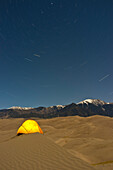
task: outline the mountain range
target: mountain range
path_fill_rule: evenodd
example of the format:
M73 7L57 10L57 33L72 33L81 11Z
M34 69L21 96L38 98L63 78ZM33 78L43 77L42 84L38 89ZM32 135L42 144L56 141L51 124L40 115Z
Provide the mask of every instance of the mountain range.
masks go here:
M34 117L45 118L62 117L69 116L73 116L77 115L79 116L86 117L96 115L101 115L106 116L113 117L113 103L107 103L101 100L97 99L87 99L78 103L72 103L68 105L59 105L47 107L39 107L35 108L29 107L20 107L14 106L10 108L6 109L4 109L0 110L0 118L29 118Z

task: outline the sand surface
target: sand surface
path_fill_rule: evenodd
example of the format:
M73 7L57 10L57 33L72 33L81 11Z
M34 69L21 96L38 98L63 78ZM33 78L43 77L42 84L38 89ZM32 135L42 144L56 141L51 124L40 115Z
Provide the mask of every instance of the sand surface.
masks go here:
M72 117L56 118L52 119L44 120L39 121L42 127L45 132L45 136L47 136L51 138L55 143L69 151L72 154L89 163L89 164L93 164L94 167L99 170L113 170L113 118L101 116L83 117L76 116Z
M0 170L15 169L24 169L55 170L66 170L70 169L74 170L81 170L85 169L87 170L91 169L104 170L113 170L113 118L99 116L95 116L84 118L77 116L73 117L66 117L49 119L43 120L45 119L35 119L43 130L44 131L44 135L36 133L37 134L33 134L18 136L16 136L17 128L22 124L25 119L0 119Z
M0 170L9 170L13 169L20 170L20 169L24 170L29 170L33 169L44 170L81 170L85 169L88 170L92 169L92 167L82 160L74 156L65 149L62 147L58 145L52 140L48 137L44 135L38 133L26 135L16 136L17 127L23 122L23 119L11 119L7 120L0 120Z

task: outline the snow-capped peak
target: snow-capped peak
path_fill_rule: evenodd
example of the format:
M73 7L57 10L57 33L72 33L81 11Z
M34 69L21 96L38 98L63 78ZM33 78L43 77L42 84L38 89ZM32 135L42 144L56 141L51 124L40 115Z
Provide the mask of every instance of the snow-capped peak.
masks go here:
M66 106L62 105L56 105L56 107L64 108Z
M66 106L62 105L56 105L57 108L64 108ZM55 106L50 106L50 108L53 108Z
M13 109L24 110L28 110L33 108L31 107L24 107L14 106L7 109Z
M91 103L97 106L100 105L102 105L107 104L103 101L98 99L87 99L83 101L82 101L76 104L84 104L84 103L88 105L90 103Z

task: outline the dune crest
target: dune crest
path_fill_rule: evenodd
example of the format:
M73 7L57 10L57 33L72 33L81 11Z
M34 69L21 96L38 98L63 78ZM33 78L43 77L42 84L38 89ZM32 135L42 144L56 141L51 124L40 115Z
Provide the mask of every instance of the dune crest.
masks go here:
M1 162L0 165L0 169L18 169L16 170L25 169L33 169L44 170L44 169L48 170L52 169L57 170L80 170L87 169L85 170L95 169L89 165L85 162L73 156L64 149L56 144L51 140L47 138L47 137L37 133L34 134L30 134L26 135L18 136L15 138L6 142L1 143L0 146L0 158Z

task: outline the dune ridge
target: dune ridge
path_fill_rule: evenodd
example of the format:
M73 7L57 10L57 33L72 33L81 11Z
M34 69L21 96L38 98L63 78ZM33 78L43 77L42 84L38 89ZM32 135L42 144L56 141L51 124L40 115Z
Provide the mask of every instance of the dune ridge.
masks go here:
M71 117L67 117L51 119L45 120L47 121L41 120L40 122L42 125L43 130L47 129L46 130L45 136L46 135L52 139L57 144L61 146L67 150L72 154L89 163L89 164L93 164L98 169L108 170L108 169L112 170L113 168L112 160L113 156L113 118L101 116L97 116L85 117L86 118L77 116ZM108 164L101 164L101 162L108 162Z
M12 169L14 168L18 170L21 169L37 169L41 170L45 169L50 170L59 170L57 169L66 170L72 169L79 170L85 169L90 170L92 167L83 161L73 156L64 149L61 147L57 145L52 141L46 137L40 134L36 133L34 134L30 134L26 135L18 136L6 142L2 142L0 145L0 158L1 162L0 165L0 169Z
M35 167L38 166L37 161L33 155L36 155L36 153L27 158L26 154L33 152L37 149L37 145L44 148L47 146L49 147L43 150L44 154L44 150L52 157L53 154L59 155L60 153L60 158L62 159L59 161L58 156L57 156L55 160L51 159L44 158L44 161L47 167L51 167L55 169L58 165L61 170L64 166L70 169L81 168L81 165L85 167L89 166L89 170L94 168L98 170L112 170L113 168L112 157L113 159L113 118L101 116L94 116L85 118L77 116L71 117L61 117L49 119L42 119L32 118L37 121L44 132L43 136L32 134L28 136L20 136L19 138L15 137L18 127L23 123L25 119L0 119L0 160L4 160L0 166L4 167L8 164L4 165L7 161L11 162L10 157L12 154L16 167L16 163L21 162L22 165L23 159L27 163L29 159L33 161L29 161L31 167L32 162L35 162L33 166ZM63 161L61 167L61 160L67 162L72 166L71 168L67 166ZM27 147L28 146L32 148L28 151L24 149ZM54 150L55 148L55 152L50 154L50 150ZM61 157L62 153L65 155L65 159ZM25 164L23 168L24 169L29 167ZM40 152L37 151L41 160L43 159L40 156ZM43 167L39 165L39 169L43 169ZM21 148L21 153L17 150L20 150L17 148ZM11 150L13 145L15 149ZM54 168L53 166L51 162L54 162ZM38 144L39 140L42 145ZM23 153L24 159L21 158ZM68 156L71 157L67 161ZM76 163L80 161L80 165ZM69 163L70 159L73 162ZM19 154L15 154L16 151ZM9 158L7 155L8 152ZM13 160L12 163L14 166ZM25 144L27 142L27 146ZM63 153L65 150L65 154ZM39 160L38 162L40 162L40 158ZM48 159L48 166L47 164ZM5 168L6 169L9 167Z

